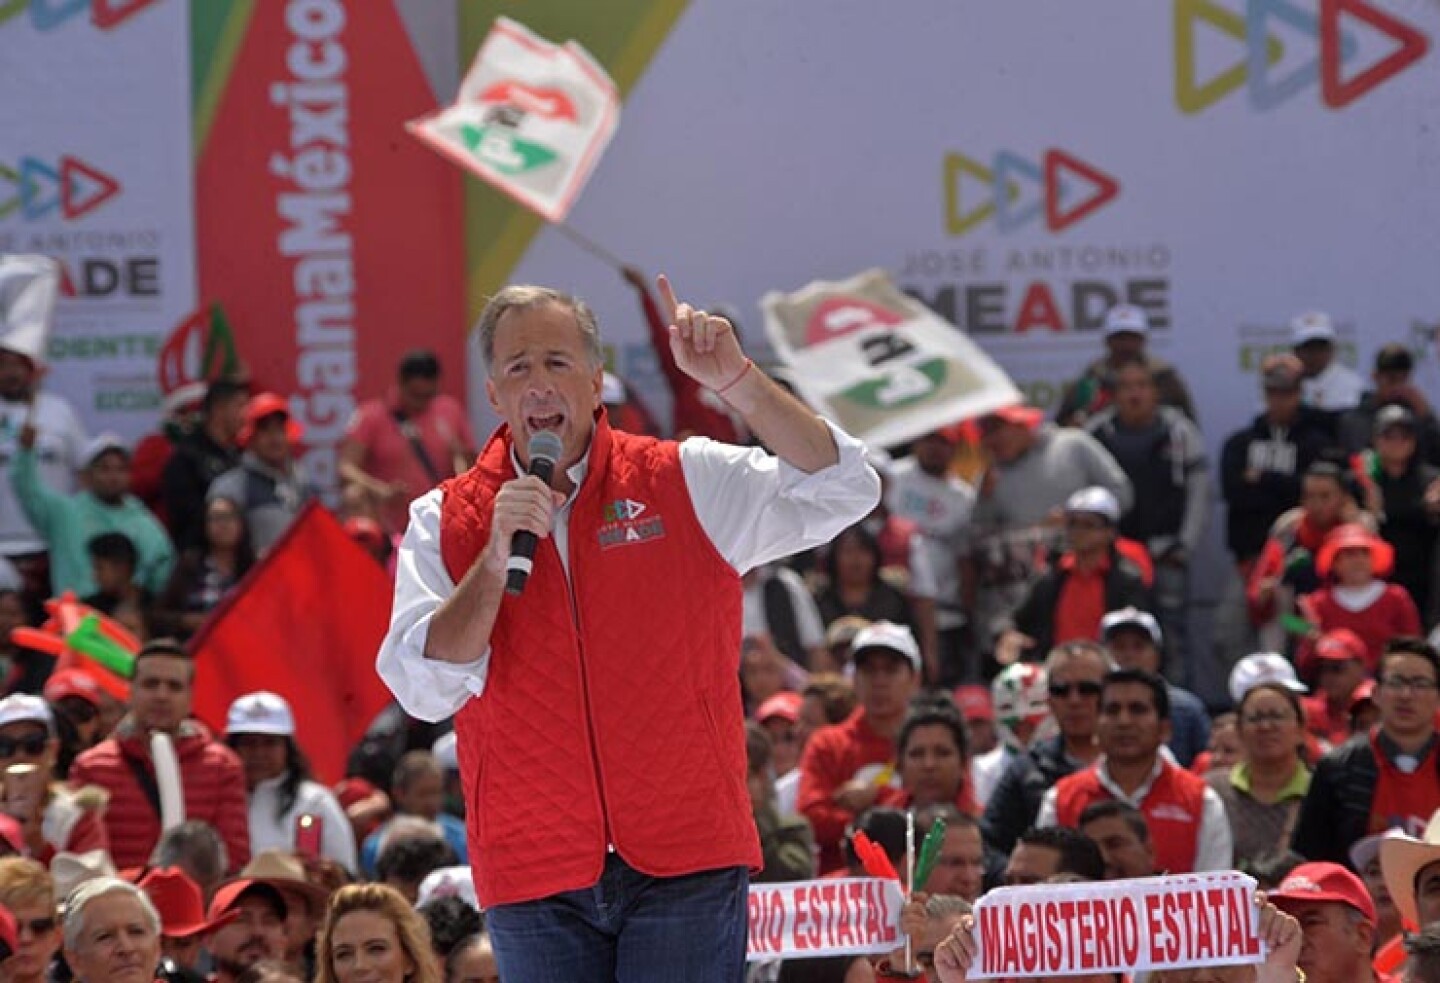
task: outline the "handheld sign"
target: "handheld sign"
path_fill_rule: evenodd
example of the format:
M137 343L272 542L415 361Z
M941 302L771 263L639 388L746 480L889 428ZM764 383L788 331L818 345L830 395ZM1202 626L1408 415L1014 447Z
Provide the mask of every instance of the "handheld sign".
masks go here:
M748 960L790 959L839 955L859 955L889 952L902 943L899 925L902 896L898 880L871 878L837 878L812 881L751 885L748 900Z
M1213 872L1104 882L1000 888L982 897L975 905L977 956L968 978L1035 977L1146 971L1159 969L1258 963L1265 957L1259 934L1255 879L1235 872Z

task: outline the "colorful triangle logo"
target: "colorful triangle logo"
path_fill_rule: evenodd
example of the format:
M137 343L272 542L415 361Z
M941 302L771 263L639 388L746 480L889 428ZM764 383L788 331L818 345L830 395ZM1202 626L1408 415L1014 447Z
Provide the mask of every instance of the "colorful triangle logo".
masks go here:
M1320 69L1322 97L1326 105L1333 109L1344 108L1424 57L1429 48L1429 39L1417 29L1363 0L1321 0L1320 17L1321 60ZM1342 66L1345 59L1344 41L1340 27L1340 18L1345 14L1352 16L1394 40L1397 46L1391 53L1348 80L1343 78Z
M996 225L1001 232L1009 232L1036 218L1044 209L1045 185L1045 173L1038 165L1009 151L1001 151L996 155L994 170L994 194L992 200L996 202ZM1029 181L1036 193L1030 201L1021 206L1016 206L1023 196L1020 181L1015 178Z
M61 159L60 180L62 215L68 220L76 218L97 208L119 192L121 186L114 178L73 157L66 156Z
M60 207L61 201L61 177L58 171L44 162L33 157L25 157L20 161L19 188L22 211L27 220L37 219Z
M1047 224L1052 231L1058 232L1078 222L1116 197L1121 189L1118 181L1111 176L1063 151L1052 148L1044 155L1044 169L1046 190L1045 209ZM1062 207L1062 188L1066 188L1065 173L1073 174L1090 187L1090 193L1067 209Z
M1186 114L1195 114L1246 84L1254 47L1263 47L1265 63L1272 66L1282 60L1285 48L1277 38L1264 36L1263 46L1257 41L1253 47L1249 39L1246 18L1208 0L1174 0L1175 49L1175 98L1179 109ZM1196 24L1201 21L1228 36L1247 44L1247 56L1204 83L1197 82L1197 41Z

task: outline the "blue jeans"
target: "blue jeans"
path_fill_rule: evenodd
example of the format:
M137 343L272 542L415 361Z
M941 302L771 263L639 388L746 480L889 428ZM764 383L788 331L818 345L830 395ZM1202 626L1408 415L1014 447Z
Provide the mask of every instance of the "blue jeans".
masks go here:
M494 906L484 913L502 979L522 983L679 983L740 983L744 979L747 938L748 873L742 866L670 878L658 878L639 873L611 852L599 881L593 886L527 902Z

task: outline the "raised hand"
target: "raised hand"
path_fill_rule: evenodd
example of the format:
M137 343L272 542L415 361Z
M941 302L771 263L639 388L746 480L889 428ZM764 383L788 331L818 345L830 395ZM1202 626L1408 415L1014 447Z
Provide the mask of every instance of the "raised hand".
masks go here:
M669 341L677 365L692 379L722 395L753 368L740 346L733 327L725 318L709 314L679 301L668 278L662 274L657 279L662 312L669 320Z

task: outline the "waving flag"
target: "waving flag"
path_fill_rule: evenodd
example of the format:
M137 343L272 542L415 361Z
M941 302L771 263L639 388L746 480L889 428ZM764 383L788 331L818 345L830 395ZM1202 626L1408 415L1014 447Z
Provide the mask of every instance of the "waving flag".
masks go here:
M961 331L894 286L883 271L871 270L841 282L814 282L791 294L771 292L761 299L767 331L775 351L787 367L797 390L809 403L848 432L877 447L894 446L956 422L1022 401L1022 397L1005 372Z
M379 564L347 535L338 521L318 503L312 503L298 516L282 538L251 571L190 644L196 660L194 715L222 733L229 704L241 695L263 689L280 694L295 710L298 743L305 749L318 779L329 785L343 776L346 756L390 697L373 668L374 656L387 629L392 590L389 578Z
M500 16L483 43L452 105L406 125L413 134L443 155L505 192L553 223L563 221L615 131L619 117L619 94L613 81L583 48L572 41L559 46L545 40L515 21Z

